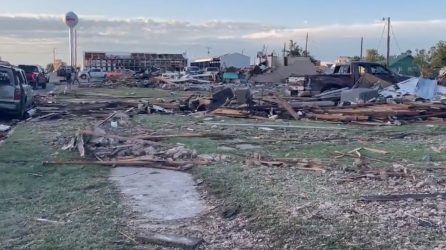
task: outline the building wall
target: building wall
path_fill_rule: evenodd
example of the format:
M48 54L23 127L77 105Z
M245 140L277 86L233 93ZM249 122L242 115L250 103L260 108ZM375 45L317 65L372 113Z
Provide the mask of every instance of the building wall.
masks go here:
M250 67L250 57L239 53L230 53L232 54L227 54L220 57L220 61L221 67L226 68L233 67L237 68L241 68Z
M419 67L415 64L413 59L411 57L407 57L398 61L390 66L390 69L395 72L405 75L416 75L419 71Z
M158 67L167 70L180 70L187 66L187 60L184 56L184 54L167 54L145 53L119 52L98 52L95 51L91 52L83 52L83 68L87 69L92 68L100 68L105 71L109 71L120 68L130 69L137 71L153 67Z
M292 65L296 63L297 62L304 61L308 61L311 60L307 57L291 57L285 56L287 57L277 56L267 56L267 66L272 68L275 69L286 66Z
M348 63L350 62L352 58L350 57L341 56L337 58L335 62L336 63Z

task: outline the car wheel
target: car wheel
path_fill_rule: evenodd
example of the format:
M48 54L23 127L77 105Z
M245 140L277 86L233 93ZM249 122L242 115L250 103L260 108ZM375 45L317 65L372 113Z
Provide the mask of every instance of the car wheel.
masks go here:
M87 78L87 75L83 74L79 77L84 80Z
M48 84L44 83L40 86L42 86L42 89L46 89L46 85Z
M19 120L23 119L25 114L25 109L26 109L25 105L21 105L20 107L20 111L19 109L18 113L15 114L14 117L15 118Z

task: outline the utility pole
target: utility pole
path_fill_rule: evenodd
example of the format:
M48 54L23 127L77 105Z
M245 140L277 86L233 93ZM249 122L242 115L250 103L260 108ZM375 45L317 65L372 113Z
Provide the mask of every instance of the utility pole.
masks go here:
M209 57L210 53L210 49L213 49L210 47L205 47L207 50L207 54Z
M55 66L56 54L56 50L57 49L53 48L53 70L55 70Z
M386 63L386 67L389 67L390 55L390 31L391 27L390 18L389 16L387 19L387 48ZM385 18L383 18L383 21L385 21Z
M360 61L362 61L363 55L363 37L361 37L360 52Z
M308 55L307 48L308 50L308 33L307 31L306 36L305 51L305 57L309 56Z
M283 57L285 57L286 53L286 43L284 43L284 47L282 53L283 51Z

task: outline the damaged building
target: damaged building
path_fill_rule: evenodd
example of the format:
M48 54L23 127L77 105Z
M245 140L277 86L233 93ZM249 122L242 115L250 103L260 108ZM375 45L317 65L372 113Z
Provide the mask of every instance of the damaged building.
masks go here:
M119 68L129 69L135 71L139 71L153 67L165 70L175 71L179 71L186 67L189 62L184 54L167 54L145 53L117 52L83 52L83 68L87 69L92 68L100 68L105 71L112 71Z
M192 62L190 66L196 66L200 68L212 67L216 67L222 69L234 67L232 68L241 68L250 67L250 57L239 53L229 53L224 55L216 57L200 59L197 59Z
M305 57L281 57L270 55L266 56L262 55L258 55L256 64L263 72L263 74L254 76L250 78L250 82L257 83L276 83L285 82L291 76L295 76L314 75L318 74L318 70L316 66L311 62L309 58Z

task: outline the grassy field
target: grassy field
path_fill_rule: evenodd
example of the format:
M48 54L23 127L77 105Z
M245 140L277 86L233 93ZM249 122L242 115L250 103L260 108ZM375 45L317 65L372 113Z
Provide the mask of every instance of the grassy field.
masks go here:
M445 185L421 188L416 184L428 176L442 177L446 176L443 170L433 171L410 169L409 165L422 167L429 164L422 160L428 152L438 164L444 164L445 126L410 125L377 127L342 125L320 122L287 121L267 122L241 119L215 118L209 122L224 124L239 124L229 126L204 124L201 118L177 115L140 115L134 119L148 130L160 134L207 132L228 134L228 139L214 140L207 138L171 138L170 143L182 143L202 154L226 154L231 160L208 166L196 166L193 171L197 179L201 179L213 198L228 206L241 206L241 218L248 221L248 230L269 235L270 246L274 249L325 250L415 249L419 250L446 249L443 223L446 219L446 202L438 200L360 203L356 200L360 195L442 191ZM42 144L38 131L44 131L48 128L22 127L0 150L0 157L7 159L1 168L6 174L2 183L7 183L0 196L0 208L10 214L4 216L0 215L1 220L5 247L10 248L32 245L46 247L41 249L79 249L72 246L95 244L96 249L112 249L121 247L110 242L123 242L116 228L123 213L114 188L105 178L108 170L89 167L43 167L38 164L49 157L70 157L61 153L53 156L54 151L47 146L51 141ZM355 164L357 157L337 158L335 164L331 166L336 151L345 153L361 147L383 150L388 154L382 154L361 150L361 155L367 159L367 168L382 170L393 170L395 164L407 166L410 178L369 179L359 179L349 182L337 182L342 176L361 171ZM276 157L310 159L317 158L323 162L326 173L305 171L290 167L254 166L245 160L255 153ZM151 89L102 89L75 90L78 95L126 97L169 98L170 91ZM34 219L43 217L70 222L63 225L46 224ZM272 127L267 130L268 124L304 126L313 128ZM241 144L248 144L256 148L243 150L237 148ZM258 126L243 126L244 123L252 123ZM20 229L16 225L25 225L26 230ZM19 162L25 158L33 163ZM83 238L81 243L76 242L76 238ZM132 249L128 246L121 249Z
M127 245L126 240L118 231L126 227L121 221L125 210L119 203L119 193L107 177L109 170L105 168L86 166L42 166L42 161L56 159L72 158L76 155L57 150L54 146L54 135L63 131L58 130L56 124L34 123L27 123L16 128L14 133L0 148L0 187L0 249L46 249L50 250L63 249L132 249L132 245ZM63 124L62 128L69 129L69 124Z
M187 97L197 92L192 91L175 91L159 89L151 88L133 88L121 87L116 89L102 88L76 88L71 91L71 95L84 96L86 97L91 96L107 97L124 98L174 98L182 98Z
M316 126L331 126L352 128L352 130L338 130L288 129L275 128L271 132L255 127L203 125L199 118L183 116L153 116L139 116L139 122L152 129L167 128L166 133L190 132L191 128L196 132L219 132L234 136L238 139L214 140L203 138L192 138L170 139L174 143L182 143L202 154L227 154L233 159L229 162L195 168L196 177L204 180L211 193L228 204L237 204L242 208L243 216L248 220L252 230L269 234L272 238L272 245L277 249L397 249L404 245L409 249L432 249L440 243L431 239L445 240L441 230L417 227L418 220L411 218L386 220L384 216L393 216L404 203L361 204L355 201L358 196L366 194L402 192L411 185L392 186L386 181L362 180L346 183L337 183L333 181L333 176L345 167L351 168L355 158L341 158L337 160L338 166L325 173L304 171L291 168L252 166L245 164L245 158L254 152L275 157L306 158L317 158L324 161L333 159L334 151L347 152L359 147L367 147L388 151L385 155L361 150L362 155L375 160L369 163L371 168L392 169L392 162L422 163L423 156L428 152L438 161L446 161L444 154L431 151L430 146L439 146L443 144L444 127L411 126L377 128L314 123L310 122L277 122L273 124ZM251 120L216 118L214 122L231 123L257 123ZM240 150L235 148L241 143L246 143L259 147L252 150ZM407 227L401 228L395 225L409 220ZM426 206L429 204L414 204L410 206ZM228 147L236 149L228 152ZM401 138L403 132L406 136Z

